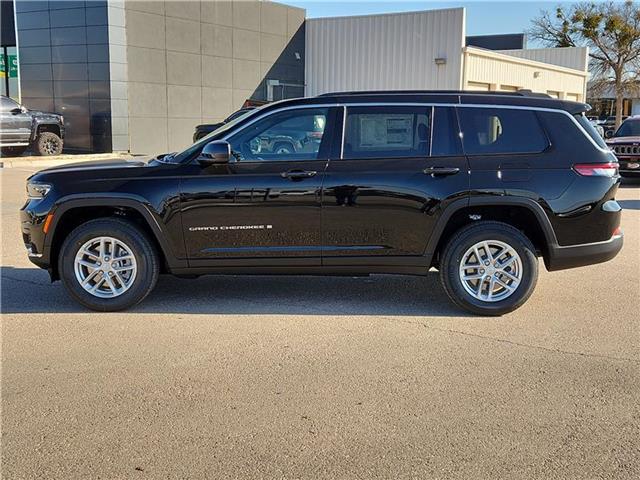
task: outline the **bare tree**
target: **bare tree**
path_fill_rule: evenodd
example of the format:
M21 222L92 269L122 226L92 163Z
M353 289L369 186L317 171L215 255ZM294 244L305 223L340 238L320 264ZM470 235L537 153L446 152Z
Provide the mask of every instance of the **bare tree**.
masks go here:
M529 32L531 38L551 47L564 47L589 46L590 66L594 87L613 86L616 99L616 126L620 126L625 92L629 92L637 89L638 73L640 61L640 11L632 0L621 3L581 3L566 7L557 7L554 15L547 11L542 11L540 16L532 21L533 25Z

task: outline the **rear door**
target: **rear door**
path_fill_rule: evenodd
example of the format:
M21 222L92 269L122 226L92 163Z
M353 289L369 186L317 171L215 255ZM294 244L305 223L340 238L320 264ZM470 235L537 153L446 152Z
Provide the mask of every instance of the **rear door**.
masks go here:
M333 155L326 173L323 192L323 265L385 265L404 264L423 261L426 246L439 215L449 202L467 195L469 186L467 161L462 153L455 111L450 107L373 105L369 106L347 106L344 118L344 138L338 151Z

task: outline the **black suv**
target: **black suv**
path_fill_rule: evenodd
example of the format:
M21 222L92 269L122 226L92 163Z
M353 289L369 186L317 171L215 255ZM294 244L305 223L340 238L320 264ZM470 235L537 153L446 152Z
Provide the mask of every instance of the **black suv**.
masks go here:
M39 172L27 180L28 201L22 210L22 234L32 262L49 271L52 280L61 279L72 296L88 308L106 311L124 309L141 301L153 288L160 272L189 277L206 274L287 274L364 275L376 273L427 275L431 267L438 269L447 295L459 306L481 315L500 315L520 307L533 292L538 274L538 256L551 271L608 261L622 248L621 209L615 198L619 182L617 160L583 114L590 106L529 93L413 92L347 92L271 103L228 123L181 153L161 156L149 161L119 161L59 167ZM306 133L311 125L324 126L318 141L301 151L274 152L261 149L259 140L295 120Z
M30 145L38 155L58 155L62 152L64 135L65 131L63 117L59 114L30 110L6 96L0 96L0 144L2 156L20 156Z

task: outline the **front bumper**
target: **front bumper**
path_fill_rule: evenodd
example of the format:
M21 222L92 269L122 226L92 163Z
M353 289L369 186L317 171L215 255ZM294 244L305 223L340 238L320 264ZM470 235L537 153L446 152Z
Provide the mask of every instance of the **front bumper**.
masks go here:
M623 247L623 232L613 236L608 240L600 242L567 246L555 246L550 249L547 261L546 266L549 271L553 271L566 269L601 263L613 259Z
M50 260L49 256L50 250L46 242L46 235L44 231L44 225L49 211L41 211L36 207L30 206L31 201L27 203L20 211L21 232L24 244L30 261L39 267L48 270L50 267Z

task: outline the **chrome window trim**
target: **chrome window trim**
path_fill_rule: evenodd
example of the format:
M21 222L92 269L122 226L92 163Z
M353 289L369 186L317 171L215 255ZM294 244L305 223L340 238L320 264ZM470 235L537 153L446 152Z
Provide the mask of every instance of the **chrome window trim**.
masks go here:
M573 115L565 110L535 106L513 105L486 104L451 103L427 102L342 102L338 103L324 103L284 106L258 115L248 123L241 128L246 128L258 121L270 115L293 109L324 108L343 108L343 119L345 119L347 107L380 106L406 106L429 107L479 108L502 109L536 111L561 114L570 118L570 119L588 141L599 151L603 153L612 153L611 150L600 147L591 137ZM341 160L344 146L344 134L345 122L343 121L343 127L341 145ZM228 134L221 139L226 141L231 136L239 131L235 131Z

